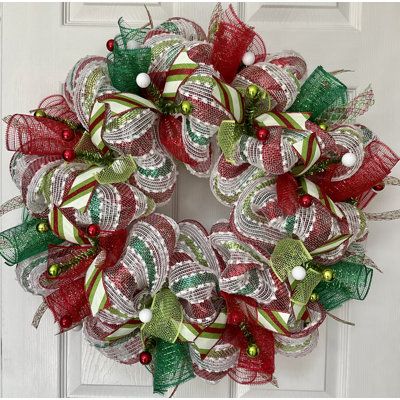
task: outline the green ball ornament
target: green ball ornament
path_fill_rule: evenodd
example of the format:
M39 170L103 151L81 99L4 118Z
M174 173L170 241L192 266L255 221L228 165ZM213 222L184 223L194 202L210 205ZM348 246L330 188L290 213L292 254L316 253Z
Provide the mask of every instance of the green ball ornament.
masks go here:
M249 357L253 358L257 357L259 353L259 349L257 345L254 343L252 343L248 345L246 352Z
M188 115L191 111L192 109L192 105L189 101L185 100L181 102L181 110L184 115Z
M319 295L317 293L313 292L310 297L310 301L313 302L315 302L319 300Z
M328 282L332 280L334 278L334 274L332 269L326 269L322 271L322 276L324 281Z
M258 94L259 93L259 89L256 85L252 84L247 87L247 92L250 98L254 99Z
M56 264L56 263L49 266L48 271L49 276L53 277L54 278L60 275L61 271L61 267L60 264Z
M44 233L48 231L49 229L49 225L45 222L41 222L37 224L36 228L37 232L42 233Z
M319 125L320 129L325 130L326 132L327 128L327 125L322 123L320 124Z
M39 109L35 111L34 114L35 117L46 117L46 113L45 112L43 109Z

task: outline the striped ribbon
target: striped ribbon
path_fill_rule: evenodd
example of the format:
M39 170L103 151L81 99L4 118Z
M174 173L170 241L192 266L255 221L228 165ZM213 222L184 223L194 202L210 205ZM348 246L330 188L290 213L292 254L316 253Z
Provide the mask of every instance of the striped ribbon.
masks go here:
M306 178L302 177L300 179L301 186L305 193L306 193L319 200L329 211L340 219L344 217L343 213L341 211L331 199L321 191L319 187L314 183Z
M215 85L212 94L215 100L219 102L233 117L237 123L243 122L244 116L244 106L243 99L239 91L217 79L215 79Z
M294 130L298 130L302 131L306 130L306 122L310 117L310 113L294 112L290 113L286 112L267 112L256 117L255 120L259 126L267 127L271 127L278 126Z
M190 59L186 50L182 50L178 55L168 71L163 93L163 97L171 99L175 98L179 87L186 79L189 76L198 68L198 64L194 62Z
M307 311L307 305L303 305L295 303L293 303L292 307L295 318L297 320L303 319L308 314Z
M289 334L288 326L288 322L290 315L290 313L281 312L262 308L257 308L257 318L258 324L266 329L276 333L285 334Z
M68 192L59 208L54 207L49 216L51 227L56 229L55 231L58 236L74 243L82 244L87 242L83 235L69 220L64 214L62 209L73 208L82 212L86 211L90 203L91 198L98 183L102 184L124 182L129 178L136 169L136 164L134 160L131 156L127 155L116 159L111 165L104 167L92 167L76 176Z
M135 318L128 321L106 337L106 340L109 341L116 340L131 333L137 329L142 325L142 322L138 319L135 319Z
M103 269L98 268L103 262L105 258L105 251L103 251L98 254L89 267L86 273L85 280L85 290L87 294L92 314L94 316L100 311L106 307L107 303L107 296L103 280Z
M311 255L316 256L330 251L338 247L352 236L348 234L344 234L342 235L338 235L337 237L333 238L325 243L321 246L311 251L310 252Z
M97 183L96 175L102 171L104 167L92 167L77 176L74 180L72 184L70 189L67 194L63 199L63 201L60 207L61 208L71 207L84 212L87 208L92 195L94 190Z
M52 231L58 236L70 242L82 245L83 244L89 244L88 240L80 230L73 224L71 222L65 214L64 215L63 209L53 206L50 211L49 216L49 223Z
M321 150L316 137L315 133L309 133L305 138L293 144L292 146L296 151L302 159L304 163L303 165L296 166L292 169L292 173L296 176L302 175L306 172L317 162L321 155Z
M106 105L98 101L96 101L93 107L90 118L89 123L89 132L91 139L93 143L100 151L105 152L107 151L106 145L102 139L101 133L102 133L103 122L105 118L106 114L105 109L106 111Z
M204 359L212 348L215 346L220 339L224 331L226 324L227 319L227 315L225 311L221 311L215 321L211 324L204 328L199 325L186 323L182 324L179 334L179 338L184 341L192 343L200 353L202 359Z
M148 108L157 110L156 104L144 98L132 93L118 93L101 100L97 100L93 107L89 123L89 131L92 142L98 149L104 153L108 151L105 143L102 138L102 131L105 120L109 111L111 116L114 116L121 113L138 108Z

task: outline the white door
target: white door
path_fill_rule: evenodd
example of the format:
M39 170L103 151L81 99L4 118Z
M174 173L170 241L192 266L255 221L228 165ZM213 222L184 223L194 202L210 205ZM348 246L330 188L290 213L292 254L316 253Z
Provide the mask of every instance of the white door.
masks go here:
M320 331L320 343L312 354L305 358L288 360L277 355L276 370L280 390L267 386L242 386L231 383L226 379L215 385L209 385L197 379L178 387L175 397L255 397L400 396L400 321L399 260L400 222L370 223L369 254L385 272L375 275L370 293L365 302L346 305L335 314L357 324L353 328L330 319ZM372 81L377 103L362 120L399 154L400 107L400 4L358 3L234 3L241 17L263 35L269 53L289 48L300 52L308 62L310 72L320 64L328 70L347 69L356 71L339 76L355 94ZM3 397L127 397L152 396L151 375L141 366L123 366L105 358L82 339L80 331L73 331L63 336L55 335L56 329L49 313L44 316L37 331L29 324L41 300L23 292L16 282L13 268L3 265L1 271L1 392ZM105 42L117 33L117 19L121 16L133 24L141 25L147 21L143 3L5 3L1 9L2 38L1 45L1 115L30 111L45 96L59 92L68 71L79 58L88 54L106 55ZM164 211L177 219L196 218L209 228L215 220L228 215L228 210L219 204L209 192L208 181L192 177L181 168L175 200ZM166 3L150 2L148 6L155 24L172 16L184 16L197 22L205 28L214 3ZM3 202L18 193L7 172L11 154L1 150L1 197ZM393 189L386 189L370 210L387 210L399 207L399 194ZM17 212L2 218L2 229L18 224L19 216Z

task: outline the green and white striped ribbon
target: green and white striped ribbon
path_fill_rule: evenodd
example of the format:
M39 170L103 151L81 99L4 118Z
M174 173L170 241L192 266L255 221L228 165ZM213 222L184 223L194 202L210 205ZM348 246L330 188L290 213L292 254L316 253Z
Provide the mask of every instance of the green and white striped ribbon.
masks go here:
M239 91L228 85L216 79L212 94L215 100L217 100L234 118L237 123L242 123L244 116L244 107L243 100Z
M302 319L303 316L307 310L307 305L303 305L295 303L293 303L292 307L295 318L298 320Z
M345 235L340 235L330 240L323 245L312 251L310 251L311 256L316 256L330 251L338 247L352 236L348 234L343 234Z
M100 151L103 151L106 147L101 135L102 131L103 124L106 113L105 112L105 104L98 101L96 101L93 107L90 118L89 123L89 131L92 142Z
M118 93L103 100L97 100L93 107L89 123L89 131L92 142L101 151L105 152L107 148L105 143L102 138L102 130L107 113L107 109L110 111L112 116L137 108L148 108L157 110L156 104L144 98L132 93Z
M131 333L137 329L142 325L142 322L138 319L131 319L126 323L122 325L116 330L106 337L105 339L109 341L116 340L127 335Z
M131 110L138 108L148 108L158 111L157 106L153 102L133 93L123 93L121 92L105 99L101 101L110 107L111 115L115 115Z
M293 147L302 159L305 165L298 165L293 168L292 173L296 176L302 175L310 169L319 159L321 155L321 151L318 142L314 133L309 133L306 137L292 145Z
M257 308L257 316L258 324L266 329L276 333L284 334L288 333L288 322L290 315L290 313L281 312L272 310Z
M328 196L324 194L316 184L306 178L302 177L300 179L302 189L308 194L317 199L336 216L339 218L343 218L344 216L340 209L336 205Z
M102 171L104 167L92 167L76 176L68 193L64 198L60 208L72 207L80 211L85 211L87 207L93 192L97 184L96 175Z
M86 273L85 280L85 290L87 294L92 314L94 316L100 311L105 308L107 301L107 296L103 281L103 270L99 269L98 266L101 265L105 255L103 251L97 255L89 267Z
M167 76L165 86L164 85L163 97L174 99L176 96L179 87L186 78L192 74L197 68L198 64L194 62L190 59L186 50L182 50L178 55L169 70Z
M76 226L70 222L70 220L66 217L61 209L55 206L53 206L50 211L49 216L49 223L52 230L56 235L70 242L82 245L83 244L87 244L90 242L80 232Z
M255 119L259 126L270 127L278 126L283 127L294 130L299 130L303 131L306 130L306 123L310 116L310 113L294 112L290 113L286 112L267 112L256 117Z
M203 328L198 325L194 325L186 323L183 323L180 330L179 337L182 341L186 341L192 343L200 353L203 359L209 352L217 343L220 339L224 331L226 324L227 319L227 315L225 311L221 311L215 321L211 324L204 328Z

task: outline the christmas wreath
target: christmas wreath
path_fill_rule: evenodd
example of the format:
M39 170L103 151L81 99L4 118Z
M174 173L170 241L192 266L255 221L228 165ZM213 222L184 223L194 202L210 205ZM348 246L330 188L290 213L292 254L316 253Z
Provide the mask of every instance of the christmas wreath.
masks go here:
M370 288L374 264L363 251L368 219L394 219L400 212L369 214L362 210L386 184L399 184L399 180L387 176L400 158L365 126L353 122L373 104L373 93L370 87L350 101L337 72L329 73L319 66L306 78L306 62L294 50L268 55L262 37L238 18L231 6L224 10L218 4L212 15L207 36L195 22L175 17L155 27L132 28L119 19L120 34L107 42L108 57L88 56L78 61L66 77L63 94L48 96L31 115L18 114L6 117L6 148L14 152L10 167L11 176L22 194L2 205L0 214L24 206L23 223L0 234L0 252L10 266L15 264L18 281L28 291L44 298L32 322L36 328L45 309L50 309L61 333L81 324L87 340L104 355L123 364L142 363L153 373L154 392L161 393L196 376L215 383L226 375L242 384L276 383L274 376L274 353L297 357L309 353L318 341L318 328L328 313L350 299L364 300ZM197 220L176 221L155 211L157 207L169 201L175 190L177 161L198 177L209 177L211 190L217 199L231 209L230 219L216 222L209 233ZM210 150L213 137L218 145L216 162Z

